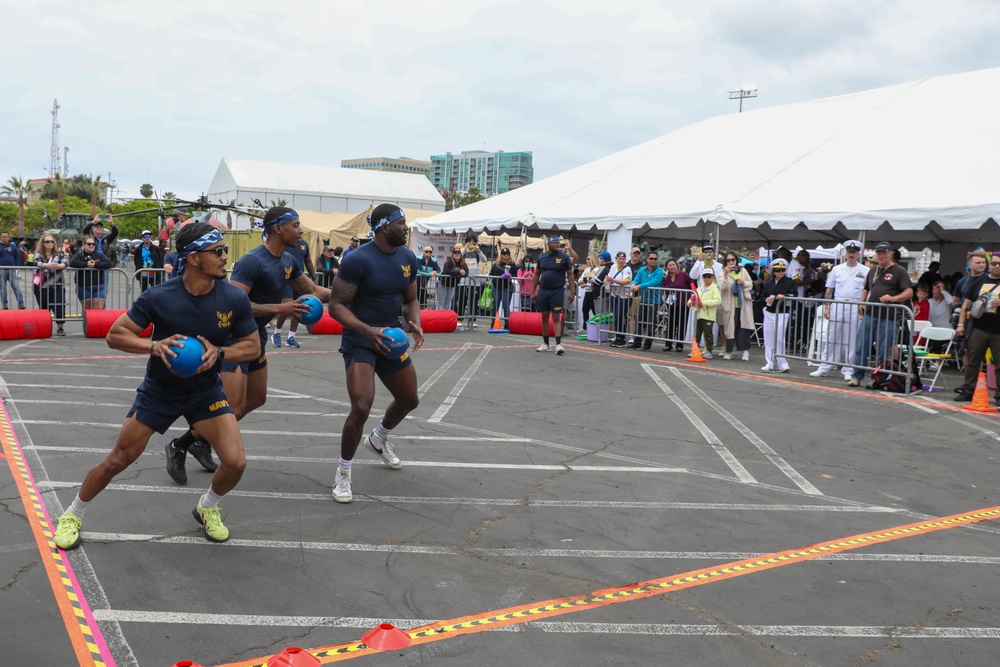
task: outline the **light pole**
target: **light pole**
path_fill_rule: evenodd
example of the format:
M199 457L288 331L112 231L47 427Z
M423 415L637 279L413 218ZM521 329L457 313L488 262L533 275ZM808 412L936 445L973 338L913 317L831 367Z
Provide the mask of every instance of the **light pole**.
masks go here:
M734 91L729 91L729 99L739 99L739 112L742 113L742 102L744 99L757 97L757 89L746 86L738 90Z

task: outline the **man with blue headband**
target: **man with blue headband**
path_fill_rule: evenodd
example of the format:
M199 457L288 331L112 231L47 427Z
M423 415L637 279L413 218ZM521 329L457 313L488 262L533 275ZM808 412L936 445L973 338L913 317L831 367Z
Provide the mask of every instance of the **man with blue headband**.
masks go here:
M149 356L146 373L113 448L104 461L90 470L73 502L59 519L53 541L60 549L72 549L79 545L83 516L89 502L142 454L154 432L163 434L180 416L212 442L220 461L207 492L199 500L192 514L203 527L208 540L221 543L229 539L229 531L222 521L218 507L220 498L237 486L246 464L237 418L227 400L218 370L223 359L239 362L259 357L259 338L246 293L224 281L228 249L218 231L205 223L195 223L182 230L178 236L180 278L155 285L138 296L130 309L113 324L106 339L109 347L129 353ZM182 378L172 373L171 364L177 357L177 349L200 341L205 350L195 376ZM140 337L143 331L152 324L152 340Z
M418 262L413 252L406 248L407 230L404 212L393 204L380 204L368 217L375 239L346 256L333 283L329 313L345 327L340 350L344 357L351 408L342 430L340 463L332 493L335 502L350 503L353 499L351 485L352 463L374 400L376 375L393 397L378 425L365 439L367 446L391 469L400 469L402 464L388 439L391 432L419 404L416 373L408 352L396 359L390 359L383 329L398 326L401 306L414 340L413 351L423 344L417 286Z
M260 355L251 361L231 362L227 359L222 365L221 374L225 392L238 420L265 403L267 391L266 325L277 315L294 316L309 310L300 300L281 302L287 285L301 295L313 294L326 303L329 299L330 290L316 285L299 267L293 256L285 251L297 245L301 237L300 221L297 211L287 207L273 207L266 212L263 221L263 243L252 250L237 261L230 276L230 283L243 290L250 300L260 339ZM211 471L213 462L199 457L198 451L207 451L204 437L190 430L166 445L168 475L179 484L186 484L185 456L189 449L203 467Z

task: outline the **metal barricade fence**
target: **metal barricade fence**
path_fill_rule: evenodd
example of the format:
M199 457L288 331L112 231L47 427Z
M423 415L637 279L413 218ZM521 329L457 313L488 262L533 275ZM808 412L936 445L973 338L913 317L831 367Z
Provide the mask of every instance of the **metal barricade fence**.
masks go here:
M0 284L10 305L19 303L17 296L19 292L26 308L48 309L57 323L82 320L86 308L117 310L124 310L130 307L133 299L132 273L120 268L104 270L68 268L59 272L47 272L37 271L34 265L2 269ZM42 285L34 285L33 280L36 272L46 277Z
M663 288L651 287L633 296L627 286L605 286L600 296L595 300L598 320L602 322L600 332L625 343L630 338L650 344L655 340L673 344L687 344L693 337L694 321L697 317L697 311L690 308L689 303L694 293L692 289Z
M451 309L455 310L459 317L460 328L470 328L476 325L477 318L486 318L490 324L498 314L505 325L512 312L536 312L537 308L531 299L531 279L503 278L496 276L480 275L458 279L458 285L453 287L446 284L451 279L447 276L440 276L436 278L438 286L435 305L440 309L443 301L453 297ZM564 315L563 322L564 332L577 330L576 304L577 287L574 285L564 288ZM483 296L488 285L493 304L488 308L484 307ZM570 302L569 297L571 290L574 295L574 301Z
M774 331L765 334L765 348L774 352L766 361L772 364L776 357L801 360L820 367L825 373L837 367L843 373L856 370L869 372L879 368L887 374L906 376L914 367L913 343L914 317L913 310L904 304L876 303L829 299L786 297L785 301L787 312L775 321ZM858 309L863 306L864 314Z

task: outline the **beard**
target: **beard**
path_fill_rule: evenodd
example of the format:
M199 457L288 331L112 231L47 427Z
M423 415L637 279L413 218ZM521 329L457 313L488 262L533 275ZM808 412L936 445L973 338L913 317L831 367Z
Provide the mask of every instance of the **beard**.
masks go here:
M390 229L387 234L387 240L390 246L395 247L404 246L406 243L406 230L405 228L401 230Z

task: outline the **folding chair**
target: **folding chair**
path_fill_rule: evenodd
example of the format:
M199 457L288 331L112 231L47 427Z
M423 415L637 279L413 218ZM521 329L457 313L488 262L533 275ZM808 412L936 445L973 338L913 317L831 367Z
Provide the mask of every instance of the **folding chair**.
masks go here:
M930 391L934 390L944 365L949 361L954 361L954 356L952 352L952 346L954 342L954 330L950 328L927 326L922 329L913 348L914 355L919 361L919 369L922 377L928 361L936 361L936 372L932 381L929 386ZM929 345L931 341L948 342L942 353L929 353Z

